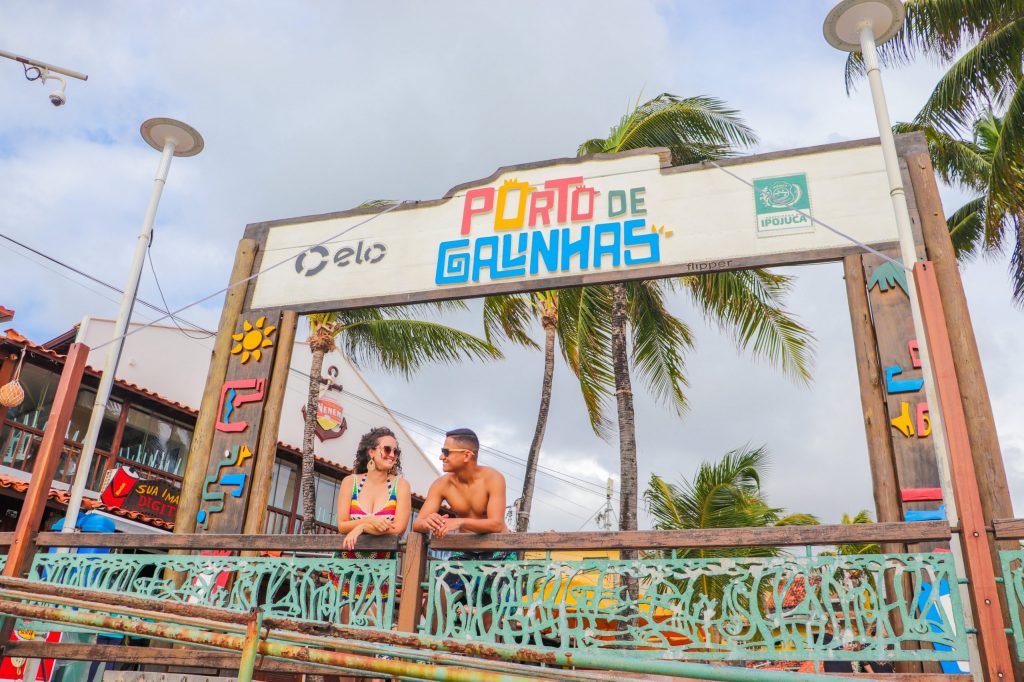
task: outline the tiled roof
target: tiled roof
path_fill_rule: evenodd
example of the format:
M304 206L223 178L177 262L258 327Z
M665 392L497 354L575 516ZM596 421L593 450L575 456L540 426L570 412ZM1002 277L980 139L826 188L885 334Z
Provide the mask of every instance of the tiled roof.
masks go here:
M198 410L192 407L176 401L139 385L120 379L115 379L115 385L132 393L143 396L153 401L173 408L194 417L198 416ZM25 347L32 353L61 364L65 361L66 356L44 347L31 341L13 329L6 329L6 341ZM340 470L344 474L352 473L348 466L317 456L315 458L318 463ZM283 450L301 456L301 450L283 442L279 442L278 447ZM86 373L97 378L101 375L101 371L90 366L86 366Z
M172 530L174 526L173 522L166 521L135 511L130 511L115 507L109 507L95 500L83 499L81 506L83 510L98 510L148 525L167 530ZM29 482L0 474L0 488L7 488L23 494L28 490ZM69 503L70 496L68 492L51 488L48 497L58 503L65 506Z
M15 316L15 311L0 305L0 322L5 322L11 320Z

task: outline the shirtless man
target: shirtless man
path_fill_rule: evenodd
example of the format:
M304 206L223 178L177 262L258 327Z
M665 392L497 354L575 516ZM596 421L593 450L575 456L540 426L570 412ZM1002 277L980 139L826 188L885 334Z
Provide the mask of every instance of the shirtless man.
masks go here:
M432 534L436 537L443 537L450 533L496 533L509 532L504 520L506 497L506 490L504 476L495 469L478 465L479 441L473 430L463 428L449 431L441 451L441 459L445 473L431 485L427 497L413 526L413 530ZM459 518L450 518L439 513L442 502L456 514Z
M504 520L506 496L504 476L495 469L478 465L479 440L472 430L463 428L449 431L441 451L444 474L431 485L427 497L413 526L413 530L432 534L437 538L454 533L498 533L509 532ZM464 605L473 609L480 608L481 619L477 621L484 631L490 630L496 608L510 600L506 592L512 587L507 578L495 579L494 575L483 577L465 570L460 562L481 562L479 569L486 573L486 562L501 562L516 557L515 552L493 551L455 551L449 555L450 570L440 578L448 588L441 596L441 608L436 612L432 626L434 634L444 632L450 609ZM453 519L439 513L442 502L459 516Z

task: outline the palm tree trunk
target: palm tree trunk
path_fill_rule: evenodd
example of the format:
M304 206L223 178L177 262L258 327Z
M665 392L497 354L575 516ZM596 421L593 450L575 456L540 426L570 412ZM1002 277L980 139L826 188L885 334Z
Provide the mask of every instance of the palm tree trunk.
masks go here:
M625 285L620 283L612 285L612 358L615 378L620 454L620 531L637 530L638 473L637 468L634 411L627 352L627 302ZM635 626L639 624L639 614L635 606L639 596L639 582L635 576L626 576L623 581L626 599L631 603L624 614ZM622 550L620 556L624 560L637 559L638 553L634 550Z
M552 389L555 358L555 347L557 316L557 309L545 308L541 321L545 333L544 368L541 399L535 432L528 456L516 528L517 532L527 532L528 528L541 445L544 437L549 411Z
M626 290L624 284L614 284L613 289L612 322L612 354L616 393L620 454L620 530L637 530L638 477L636 455L635 420L627 351L627 311Z
M313 534L315 515L314 467L314 438L322 375L322 370L325 351L317 344L311 343L312 360L310 370L310 376L304 423L302 455L301 492L303 515L301 534Z

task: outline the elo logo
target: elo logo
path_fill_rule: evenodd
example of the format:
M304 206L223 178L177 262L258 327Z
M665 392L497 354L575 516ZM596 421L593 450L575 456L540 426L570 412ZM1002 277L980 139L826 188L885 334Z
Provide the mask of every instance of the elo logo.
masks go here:
M366 246L361 239L355 247L349 246L340 247L331 258L329 250L324 245L316 245L303 252L296 258L295 269L297 273L310 277L320 273L332 261L337 267L345 267L353 263L358 264L374 264L380 262L386 254L388 248L383 243L377 242Z

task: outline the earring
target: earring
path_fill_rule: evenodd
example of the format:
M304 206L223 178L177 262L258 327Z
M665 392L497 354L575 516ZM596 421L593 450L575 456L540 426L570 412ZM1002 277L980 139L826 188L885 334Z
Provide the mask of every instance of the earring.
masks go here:
M368 461L367 467L367 471L375 471L377 468L376 464L372 458L371 457Z

